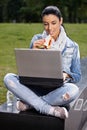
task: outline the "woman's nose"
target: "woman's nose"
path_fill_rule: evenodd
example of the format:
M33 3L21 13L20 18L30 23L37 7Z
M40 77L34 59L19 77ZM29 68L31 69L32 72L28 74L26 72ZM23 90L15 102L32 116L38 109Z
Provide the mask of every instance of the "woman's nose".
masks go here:
M53 29L52 28L52 25L50 23L49 25L49 30Z

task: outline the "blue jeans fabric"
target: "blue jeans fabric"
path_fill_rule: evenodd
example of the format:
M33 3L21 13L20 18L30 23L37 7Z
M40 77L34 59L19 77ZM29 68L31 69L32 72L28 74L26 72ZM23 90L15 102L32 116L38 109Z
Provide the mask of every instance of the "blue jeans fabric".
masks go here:
M5 85L7 88L8 89L13 92L15 96L16 96L27 104L32 106L33 107L38 111L41 113L45 113L48 114L51 107L54 106L59 106L63 105L61 106L68 104L74 100L77 96L79 92L79 89L75 84L71 83L66 83L62 86L61 87L54 90L42 96L39 95L39 96L32 90L28 87L24 85L19 82L19 78L18 75L12 73L8 73L4 78L4 81ZM68 100L65 100L64 101L63 96L66 92L67 93L71 96L70 97Z

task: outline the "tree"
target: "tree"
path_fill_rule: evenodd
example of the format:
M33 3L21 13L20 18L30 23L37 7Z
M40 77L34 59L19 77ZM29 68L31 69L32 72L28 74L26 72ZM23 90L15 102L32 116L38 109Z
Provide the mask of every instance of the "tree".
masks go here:
M18 22L20 22L20 9L23 5L24 4L23 0L9 0L7 4L7 14L8 20L14 21L12 20L14 20Z
M65 6L67 10L67 15L68 13L67 17L68 15L68 22L73 23L75 23L81 21L81 19L84 19L86 17L87 19L87 14L86 16L87 11L87 0L66 0L65 2Z
M4 22L4 20L6 16L6 7L8 0L2 0L4 1L1 0L0 3L0 22Z
M0 22L3 22L3 6L0 2Z
M27 8L25 10L26 14L25 15L26 21L33 22L40 22L41 21L40 17L41 19L41 13L43 5L43 2L40 0L31 0L33 1L29 0L25 0L26 2Z
M87 0L80 0L79 4L78 13L78 22L81 22L79 23L83 22L87 22Z
M64 19L64 22L76 23L77 22L87 22L87 0L3 0L3 1L1 0L0 3L0 22L11 22L15 20L17 22L40 22L41 20L41 13L44 8L45 7L49 5L54 5L58 7L60 8L58 9L60 9Z

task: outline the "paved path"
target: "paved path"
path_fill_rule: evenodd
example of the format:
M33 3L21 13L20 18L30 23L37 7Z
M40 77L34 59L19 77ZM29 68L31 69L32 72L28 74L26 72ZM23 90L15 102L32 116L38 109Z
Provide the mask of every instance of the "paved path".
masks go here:
M81 88L81 89L87 86L87 56L86 58L82 58L81 61L81 68L82 74L82 78L79 83L76 84Z

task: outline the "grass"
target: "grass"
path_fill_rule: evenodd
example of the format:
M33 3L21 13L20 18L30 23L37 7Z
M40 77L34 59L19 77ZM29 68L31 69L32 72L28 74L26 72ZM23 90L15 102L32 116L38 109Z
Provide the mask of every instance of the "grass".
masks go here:
M42 24L38 23L38 24L33 23L29 24L15 24L9 23L11 24L5 23L1 24L0 25L0 104L2 104L6 99L6 94L7 90L4 85L3 80L4 77L6 73L12 72L13 73L17 73L15 60L14 49L15 48L28 48L31 39L34 34L41 33L43 29L43 28ZM69 37L78 43L80 48L81 58L87 56L87 43L86 45L87 37L87 24L64 24L67 33Z

